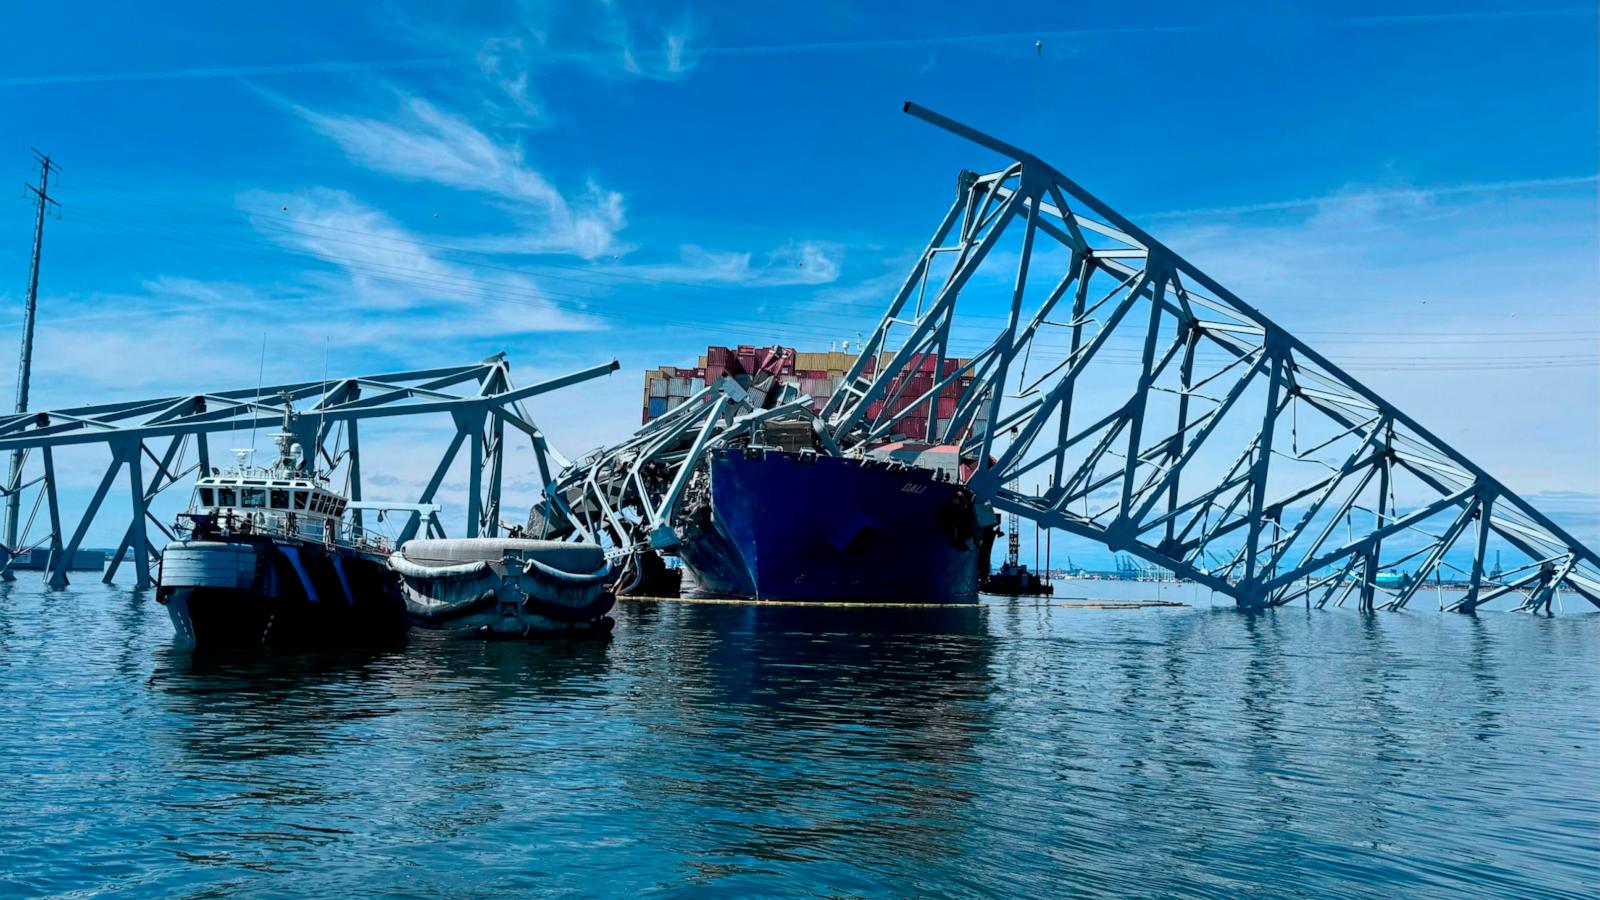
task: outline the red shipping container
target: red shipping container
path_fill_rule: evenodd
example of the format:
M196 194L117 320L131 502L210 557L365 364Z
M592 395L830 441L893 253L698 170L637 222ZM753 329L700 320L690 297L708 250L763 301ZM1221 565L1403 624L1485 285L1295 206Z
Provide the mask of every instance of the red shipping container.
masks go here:
M882 415L884 407L884 401L880 400L869 404L868 411L868 417L872 419L877 419Z
M707 349L707 367L716 366L726 367L726 366L732 354L728 347L712 346Z
M705 370L704 379L704 383L708 385L713 384L727 372L726 367L719 365L709 365Z
M742 357L748 355L752 356L757 352L757 348L752 345L738 345L737 350L738 355Z
M944 375L949 375L955 372L960 367L960 360L948 358L944 361L943 372Z
M918 367L918 371L931 374L937 371L938 361L936 356L931 354L927 354L922 356Z
M954 416L956 407L956 398L942 398L938 404L940 418L946 420Z

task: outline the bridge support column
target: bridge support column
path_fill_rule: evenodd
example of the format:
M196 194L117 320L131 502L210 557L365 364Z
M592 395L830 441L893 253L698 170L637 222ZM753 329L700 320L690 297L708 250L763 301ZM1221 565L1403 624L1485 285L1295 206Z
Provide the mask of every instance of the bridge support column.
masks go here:
M466 433L469 444L468 463L467 538L478 538L483 531L482 480L484 461L484 425L485 411L480 409L465 413L459 413L455 416L458 428Z
M61 554L54 558L47 575L47 582L51 588L64 588L70 583L67 574L71 562L107 493L125 461L121 453L114 451L113 461L106 471L91 500L84 512L72 537Z
M50 523L50 548L46 564L46 572L51 571L56 561L61 558L63 550L61 535L62 534L57 487L52 450L48 445L41 448L45 481L42 489L46 492L46 502Z
M458 419L458 428L455 435L419 499L419 504L431 504L450 468L466 437L465 431L459 427ZM397 539L397 546L417 536L418 531L425 526L427 535L432 536L436 533L442 537L443 533L436 513L428 515L426 521L419 515L411 517Z
M349 500L359 503L362 499L362 490L360 456L357 419L350 419L346 426L348 445L347 453L348 464ZM365 523L362 509L353 509L351 513L351 522L358 534L365 534Z
M490 432L489 436L488 457L485 462L489 469L489 481L485 519L484 534L489 537L496 537L499 533L504 464L504 420L495 415L489 424Z
M135 572L135 589L144 590L150 587L148 534L145 525L147 510L142 468L142 443L137 441L129 445L124 445L122 451L127 464L132 519L129 534Z

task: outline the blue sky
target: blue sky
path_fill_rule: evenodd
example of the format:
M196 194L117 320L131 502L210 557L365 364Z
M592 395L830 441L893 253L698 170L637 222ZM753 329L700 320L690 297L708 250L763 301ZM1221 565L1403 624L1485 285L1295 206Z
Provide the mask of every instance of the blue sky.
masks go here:
M1036 151L1520 490L1577 512L1600 506L1600 316L1597 306L1597 21L1593 6L1531 10L1510 4L1245 4L1225 9L1156 4L1075 9L1057 3L978 11L970 4L650 4L616 3L366 4L164 4L159 16L122 4L35 5L11 11L0 44L0 176L29 181L30 145L59 160L62 218L47 227L34 407L254 382L262 331L268 332L267 379L317 376L327 343L336 375L472 360L506 349L523 381L620 357L622 373L534 409L569 452L618 438L637 422L640 368L690 360L708 343L780 341L818 349L866 330L949 201L956 170L993 168L999 160L899 112L909 98ZM9 404L32 218L20 198L0 220L0 388ZM415 483L428 459L391 458L397 486Z

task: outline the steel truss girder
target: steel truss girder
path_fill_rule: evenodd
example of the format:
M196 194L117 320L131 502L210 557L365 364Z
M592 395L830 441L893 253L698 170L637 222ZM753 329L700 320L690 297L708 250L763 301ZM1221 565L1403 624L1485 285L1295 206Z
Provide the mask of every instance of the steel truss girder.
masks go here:
M607 546L610 558L621 559L648 549L669 549L677 545L683 495L711 451L751 437L758 426L777 419L817 422L809 396L799 394L791 387L779 387L769 374L747 388L728 375L702 388L619 444L591 452L564 469L547 489L538 509L545 530L534 536L566 536L569 532L581 539ZM824 439L825 452L840 454L841 450Z
M207 434L280 426L287 412L309 401L311 405L291 417L298 441L330 471L344 464L353 525L363 528L362 509L392 507L363 501L359 421L447 413L456 425L452 440L417 502L392 506L410 515L398 538L445 534L434 499L464 445L468 453L467 536L496 535L500 530L506 426L521 432L530 439L542 484L549 485L552 468L569 464L549 444L523 404L528 399L611 373L619 367L616 361L521 387L514 386L504 353L476 364L283 384L86 406L0 417L0 451L38 452L43 472L12 487L0 485L0 495L34 489L49 512L49 534L0 551L0 577L8 578L14 553L48 543L47 582L54 587L66 586L71 562L119 476L127 482L131 516L122 541L102 578L110 583L127 552L133 555L136 588L147 588L160 553L148 530L152 525L168 540L174 535L150 511L150 502L197 470L210 470ZM65 539L53 450L62 446L107 446L112 460L69 537Z
M1397 408L1041 159L909 102L905 111L1011 160L989 174L962 173L956 198L845 377L849 388L836 393L821 414L824 435L846 451L883 437L897 418L927 407L931 433L976 455L972 490L995 506L1138 556L1256 608L1358 589L1363 608L1404 609L1428 577L1453 569L1466 594L1448 607L1467 610L1517 592L1525 609L1546 610L1562 591L1600 605L1600 556ZM950 380L940 378L905 410L874 415L874 405L902 392L924 358L936 357L940 375L964 295L1001 245L1012 247L1008 290L977 288L1003 324L969 363L973 380L949 417L938 417L937 404ZM1074 432L1068 424L1083 417L1085 379L1105 364L1119 335L1136 345L1136 376L1126 395L1092 425ZM1484 557L1496 544L1521 554L1537 571L1510 581L1490 573ZM1046 473L1050 483L1036 496L1006 486L1029 473ZM1158 425L1157 395L1175 396L1173 419ZM1326 432L1305 452L1297 446L1301 429ZM974 411L986 404L990 428L971 432ZM1329 538L1341 521L1353 533L1329 550ZM1393 591L1378 582L1402 573L1410 579ZM1064 323L1052 315L1069 295L1072 308ZM1029 383L1019 373L1041 365L1046 373ZM1039 260L1064 257L1065 272ZM1451 554L1471 556L1465 565L1450 563Z

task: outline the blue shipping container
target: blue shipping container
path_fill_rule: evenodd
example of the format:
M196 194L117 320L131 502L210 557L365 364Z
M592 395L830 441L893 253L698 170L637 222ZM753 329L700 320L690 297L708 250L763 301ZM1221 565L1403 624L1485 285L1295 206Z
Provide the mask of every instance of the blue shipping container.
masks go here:
M666 412L666 398L654 397L649 399L648 404L648 413L651 419L661 416Z

